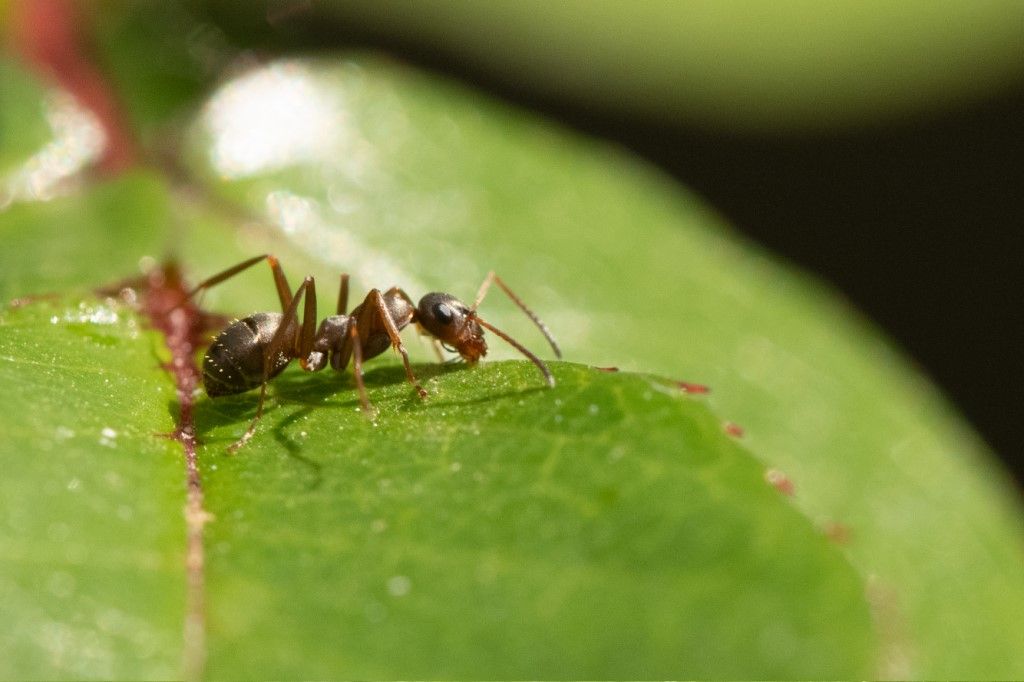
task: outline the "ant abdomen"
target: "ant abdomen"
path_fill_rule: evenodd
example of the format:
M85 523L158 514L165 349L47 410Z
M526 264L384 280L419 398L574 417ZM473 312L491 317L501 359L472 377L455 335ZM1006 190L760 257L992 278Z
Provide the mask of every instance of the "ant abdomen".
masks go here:
M267 346L283 320L282 313L258 313L233 323L223 330L212 343L204 358L203 367L203 384L208 395L215 397L242 393L259 387L268 379L277 376L288 364L289 358L282 354L271 365L266 375L264 366Z

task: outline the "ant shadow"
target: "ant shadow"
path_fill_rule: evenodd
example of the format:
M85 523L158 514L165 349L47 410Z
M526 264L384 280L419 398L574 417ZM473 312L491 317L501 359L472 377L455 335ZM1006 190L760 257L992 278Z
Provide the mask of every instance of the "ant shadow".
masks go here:
M329 410L353 412L361 407L352 373L287 371L269 383L262 424L274 424L263 436L271 435L289 456L311 471L313 478L309 488L314 489L322 483L324 463L303 453L305 443L291 434L296 424L315 411ZM403 397L374 398L374 389L408 383L401 364L372 368L364 374L364 381L375 407L397 404L400 410L430 412L453 406L480 404L513 397L520 397L545 390L542 386L488 393L468 399L445 399L432 396L423 401L411 390ZM258 390L241 394L221 397L214 400L204 395L197 400L193 409L196 437L201 444L212 445L222 443L225 447L234 441L234 436L211 436L218 427L248 423L254 417L258 399ZM469 364L457 361L438 364L414 365L414 372L421 381L469 370ZM180 406L176 400L169 400L167 407L173 419L178 419ZM279 411L296 407L282 417Z

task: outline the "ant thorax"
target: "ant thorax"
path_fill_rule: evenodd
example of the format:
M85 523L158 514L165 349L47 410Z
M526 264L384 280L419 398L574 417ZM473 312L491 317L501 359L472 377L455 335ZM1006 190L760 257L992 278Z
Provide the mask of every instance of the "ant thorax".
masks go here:
M334 369L343 369L340 364L344 342L348 336L352 318L346 315L333 315L325 318L321 323L316 333L311 351L308 356L299 360L305 370L312 371L319 371L325 367L329 358Z

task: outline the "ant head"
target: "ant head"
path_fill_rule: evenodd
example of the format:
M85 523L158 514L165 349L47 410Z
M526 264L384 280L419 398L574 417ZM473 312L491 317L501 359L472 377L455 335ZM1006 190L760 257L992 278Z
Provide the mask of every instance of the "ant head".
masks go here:
M454 297L448 294L435 292L427 294L420 300L416 314L416 318L421 327L444 344L453 348L468 362L475 363L487 353L487 346L483 336L483 329L479 323L476 312Z

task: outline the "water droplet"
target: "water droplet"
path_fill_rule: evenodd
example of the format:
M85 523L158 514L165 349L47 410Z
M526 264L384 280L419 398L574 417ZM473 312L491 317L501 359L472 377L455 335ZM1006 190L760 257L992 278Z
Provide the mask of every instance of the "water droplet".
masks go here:
M375 601L371 601L366 606L364 610L365 615L368 621L372 623L379 623L385 620L388 614L387 608L379 602Z
M795 491L795 487L791 479L785 473L780 470L772 468L765 471L764 476L765 481L781 493L788 496L794 495Z
M53 595L59 598L67 598L73 594L75 586L75 579L71 574L62 571L58 571L51 574L47 582L47 588Z
M101 431L101 437L99 440L99 444L106 447L116 447L116 439L118 434L117 431L109 427L104 427Z
M387 586L388 592L393 596L400 597L407 595L411 589L411 580L407 577L403 575L397 575L390 578L387 582Z
M451 463L450 468L451 472L456 472L460 471L462 467L461 463L456 461Z
M71 528L68 524L60 522L51 523L47 528L47 537L52 541L59 543L66 541L71 536Z
M591 404L590 406L589 404L588 410L591 415L596 415L598 414L600 410L599 406L595 404Z
M68 483L66 488L70 491L76 491L80 488L81 482L76 478L72 478Z

